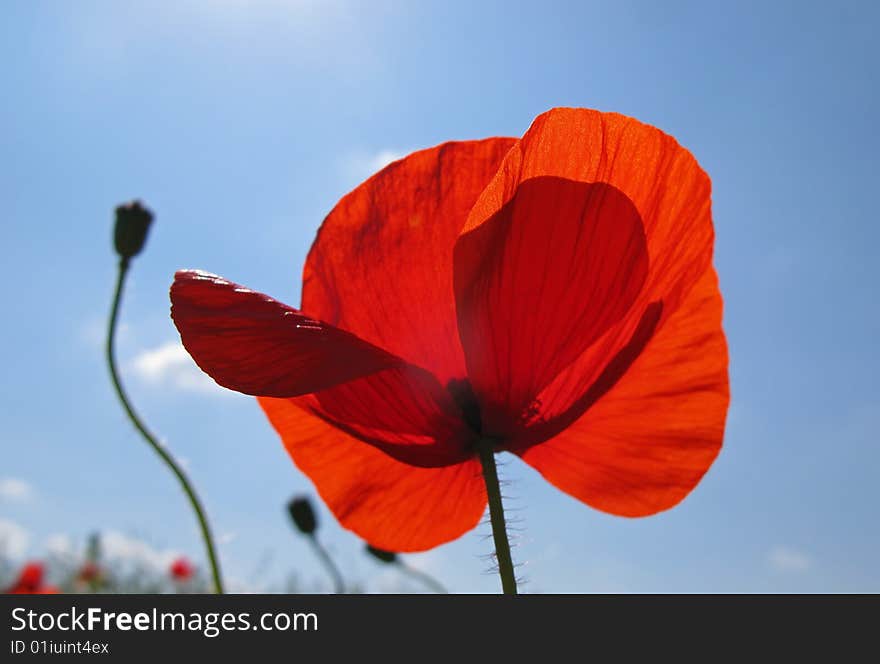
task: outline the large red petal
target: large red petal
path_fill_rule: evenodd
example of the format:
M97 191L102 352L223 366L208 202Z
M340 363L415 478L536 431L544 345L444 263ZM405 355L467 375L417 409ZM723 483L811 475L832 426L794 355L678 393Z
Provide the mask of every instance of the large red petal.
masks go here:
M312 412L328 422L406 462L422 466L436 466L459 462L473 434L464 423L460 410L434 376L342 330L313 319L277 301L213 275L200 272L179 272L171 289L172 314L186 348L200 367L221 385L247 394L272 397L291 397L312 394L305 402Z
M722 302L714 269L708 268L685 299L650 340L632 364L607 388L576 422L554 438L520 451L521 457L558 488L600 510L621 516L645 516L673 507L687 495L702 478L721 448L729 397L726 344L721 325Z
M533 423L539 424L573 416L572 405L581 404L611 362L621 354L644 330L644 322L652 319L659 306L661 316L652 327L660 330L710 264L714 234L711 217L710 181L691 154L664 132L624 116L582 109L559 108L539 116L520 142L512 148L476 203L463 230L462 241L489 223L516 198L522 184L536 178L559 178L584 183L601 183L621 193L633 206L644 229L648 261L644 283L625 315L612 325L540 391L528 413ZM535 438L521 430L516 435L522 439ZM549 299L559 297L548 292ZM507 330L498 328L499 336Z
M507 154L496 174L474 205L462 234L467 233L491 220L516 194L521 183L535 177L555 177L586 183L606 183L623 193L632 203L644 226L649 258L649 271L640 301L644 303L663 299L665 318L676 309L680 300L710 263L714 233L711 218L711 182L689 151L680 146L675 139L656 128L619 114L572 108L557 108L540 115L520 141Z
M452 270L452 249L469 211L515 139L495 138L478 141L452 142L417 152L387 167L341 199L323 223L306 262L303 279L302 308L309 313L432 372L444 385L450 378L463 378L465 371L456 325Z
M537 177L520 182L513 196L494 216L461 237L455 247L455 288L459 327L470 379L481 406L484 433L507 438L517 429L530 424L541 411L535 400L540 391L628 312L643 285L648 268L644 234L639 214L628 198L614 187L600 183L587 183L552 177Z
M473 455L474 432L465 424L460 408L432 374L411 365L402 365L366 376L302 398L300 403L311 412L337 428L382 450L402 462L421 467L438 467L457 463Z
M217 276L198 271L179 271L171 288L172 317L181 335L183 345L201 368L222 386L251 395L291 397L310 393L402 364L398 358L344 331L310 317L265 295L247 289Z
M311 479L321 497L344 527L353 531L372 545L387 550L402 552L426 550L455 539L476 526L484 511L487 502L479 464L473 457L465 462L441 468L421 468L403 463L335 428L309 412L300 399L259 398L259 402L297 466Z

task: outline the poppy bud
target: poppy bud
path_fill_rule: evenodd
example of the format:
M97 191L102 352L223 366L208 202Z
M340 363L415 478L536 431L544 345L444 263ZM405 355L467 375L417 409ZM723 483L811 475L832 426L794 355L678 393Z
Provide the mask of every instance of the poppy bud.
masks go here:
M310 500L306 497L299 497L291 500L288 505L288 510L291 518L298 529L303 533L310 536L316 530L317 524L316 516L312 507Z
M131 202L117 206L115 211L116 219L114 235L115 249L122 259L126 260L140 253L145 243L149 227L153 219L153 213L142 205L140 201L136 200Z
M382 562L390 564L397 562L397 553L386 551L372 546L368 544L366 546L366 551L371 555Z

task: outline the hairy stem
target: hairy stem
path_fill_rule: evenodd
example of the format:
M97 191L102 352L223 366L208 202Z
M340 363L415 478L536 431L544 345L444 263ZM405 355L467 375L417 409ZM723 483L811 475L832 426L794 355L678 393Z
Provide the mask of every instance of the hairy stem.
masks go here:
M482 439L477 446L488 497L491 524L496 552L496 556L504 594L517 594L516 582L506 527L501 494L494 454L494 445L492 440Z
M197 518L210 565L214 589L217 594L223 594L224 590L219 564L208 521L201 503L185 473L171 455L148 429L131 404L121 383L118 373L115 357L115 334L122 293L130 262L124 258L120 262L115 292L109 322L106 350L106 356L113 385L117 395L133 425L178 480Z

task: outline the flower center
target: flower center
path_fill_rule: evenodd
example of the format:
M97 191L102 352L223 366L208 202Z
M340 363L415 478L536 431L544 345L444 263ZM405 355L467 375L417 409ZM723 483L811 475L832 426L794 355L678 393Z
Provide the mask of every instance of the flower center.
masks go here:
M469 379L451 379L445 387L461 410L465 423L477 434L482 434L482 424L479 404L474 393L471 383Z

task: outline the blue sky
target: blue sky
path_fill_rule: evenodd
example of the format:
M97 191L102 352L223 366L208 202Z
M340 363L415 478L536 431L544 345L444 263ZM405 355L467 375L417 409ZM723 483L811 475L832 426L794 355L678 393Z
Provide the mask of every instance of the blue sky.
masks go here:
M98 528L160 552L176 549L202 560L194 523L178 488L129 425L113 397L102 360L102 336L116 269L110 244L113 206L139 196L158 213L147 249L135 262L124 305L119 353L130 394L147 418L189 468L215 524L227 573L242 587L276 586L291 570L309 584L324 578L307 547L289 528L282 507L292 493L312 491L309 481L295 469L253 399L216 389L202 379L175 346L178 337L168 315L167 289L176 268L204 268L297 305L303 260L321 220L339 198L390 157L447 140L523 134L536 114L558 105L583 106L630 114L670 132L692 151L712 177L716 248L731 358L732 402L723 452L699 487L677 509L648 519L625 520L598 513L554 489L512 457L503 469L522 532L514 553L529 592L880 591L880 482L877 277L878 101L880 63L875 36L880 14L877 3L743 2L244 2L43 2L19 0L0 7L0 188L5 304L0 335L4 378L0 386L0 534L12 554L41 556ZM492 592L500 586L480 557L491 550L485 525L457 541L411 560L459 591ZM393 578L361 555L358 541L321 508L323 536L347 575L371 590L396 588Z

